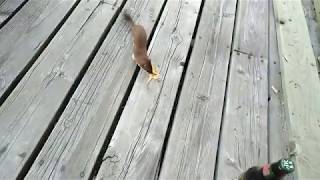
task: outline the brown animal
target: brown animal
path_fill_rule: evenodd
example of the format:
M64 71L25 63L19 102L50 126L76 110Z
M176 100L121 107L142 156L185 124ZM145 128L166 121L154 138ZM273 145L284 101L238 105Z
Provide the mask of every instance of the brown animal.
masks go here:
M157 79L159 78L159 74L156 69L151 63L151 59L149 57L147 53L147 36L145 30L142 26L135 23L134 22L128 11L124 11L124 16L125 20L129 22L131 26L132 35L133 39L133 52L132 57L135 62L139 67L143 69L149 73L149 81L152 79Z

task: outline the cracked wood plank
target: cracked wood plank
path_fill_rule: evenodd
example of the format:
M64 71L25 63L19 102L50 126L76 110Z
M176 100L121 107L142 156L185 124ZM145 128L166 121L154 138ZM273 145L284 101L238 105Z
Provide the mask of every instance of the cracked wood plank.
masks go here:
M241 173L252 166L261 165L268 162L268 131L267 126L268 118L268 14L268 0L240 0L238 6L236 29L235 30L233 49L237 49L247 53L246 54L233 52L231 57L230 72L226 97L223 122L219 150L219 155L217 164L216 179L237 179Z
M281 82L281 75L279 55L278 49L276 29L276 23L273 8L273 2L270 0L269 13L269 60L269 107L268 117L269 121L269 153L270 161L273 162L277 161L281 158L289 156L289 123L285 116L284 107L283 90Z
M316 66L314 65L316 61L313 53L306 21L301 1L295 0L281 0L283 1L274 0L274 7L277 19L283 23L277 22L277 36L279 49L282 78L282 83L284 91L285 107L285 114L290 124L290 150L296 161L296 171L298 179L316 179L320 177L320 173L316 167L320 167L320 157L318 153L320 149L320 99L320 85ZM284 61L284 56L288 60Z
M160 174L160 179L214 179L214 173L222 114L225 91L231 47L235 16L236 6L236 0L224 0L222 1L205 1L201 18L196 38L185 79L182 89L171 132Z
M0 3L0 26L1 28L1 24L5 21L6 21L7 18L12 15L17 8L23 4L26 0L1 0Z
M38 179L38 177L48 178L69 179L88 179L109 131L129 84L136 67L131 58L131 53L132 45L129 24L124 21L121 12L107 36L77 88L60 118L33 165L26 179ZM147 34L150 34L164 1L136 0L128 0L123 8L128 9L134 8L134 19L143 24L146 28ZM96 30L91 27L92 31Z
M42 49L42 48L47 42L51 35L55 32L57 27L73 6L77 4L76 0L54 0L56 1L48 0L29 0L23 7L5 26L0 29L0 99L2 99L4 94L19 75L33 60Z
M183 69L181 64L185 63L199 11L201 0L168 0L167 4L163 12L158 26L153 37L149 50L152 61L160 71L161 80L147 83L148 78L148 74L143 71L140 71L123 112L121 116L117 127L109 145L99 172L97 176L98 179L153 179L157 178L160 164L160 158L169 121Z
M90 1L82 1L78 6L70 17L62 27L50 44L40 56L21 81L20 83L0 108L0 149L6 149L0 152L0 179L15 178L26 162L51 123L73 84L101 37L116 11L119 7L101 3L101 0L92 0ZM46 174L36 168L31 168L31 172L33 178L43 177L55 177L55 173L50 174ZM43 166L50 162L45 161ZM54 150L54 147L50 150Z

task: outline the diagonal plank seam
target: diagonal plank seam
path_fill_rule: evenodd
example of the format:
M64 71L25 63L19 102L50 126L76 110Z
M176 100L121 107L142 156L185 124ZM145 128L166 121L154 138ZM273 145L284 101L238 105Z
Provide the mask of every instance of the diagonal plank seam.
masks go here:
M181 77L183 69L182 65L186 60L199 11L201 1L183 1L169 1L162 14L161 21L163 25L157 27L156 34L151 43L153 47L149 47L149 51L155 49L151 53L151 57L156 58L156 63L159 63L161 73L164 77L159 81L149 85L144 83L145 77L140 72L134 86L115 132L105 155L105 157L113 156L113 154L118 154L113 160L109 159L103 163L97 177L100 178L113 178L109 176L116 176L121 179L123 178L134 179L138 178L156 179L159 168L159 161L172 109ZM190 15L192 18L192 24L184 18L180 18L184 15ZM146 102L136 103L136 99L140 99ZM172 34L170 38L166 38L168 33ZM159 140L154 143L153 138ZM159 94L164 95L159 99ZM133 129L127 132L127 128ZM144 91L147 97L144 97ZM117 163L113 162L118 159ZM144 159L146 162L141 163ZM186 40L182 39L186 36ZM130 122L126 123L127 119Z
M24 76L36 61L38 58L50 43L51 41L61 28L72 13L76 7L77 7L81 0L77 0L71 8L59 23L54 29L53 31L48 37L31 59L12 82L11 83L0 98L0 107L1 107L3 103L4 103L11 93L19 83ZM1 30L1 25L0 28Z
M46 141L50 135L56 124L63 112L70 100L73 94L77 88L82 79L89 67L91 63L98 51L109 32L112 26L116 20L127 0L124 0L119 7L119 8L114 15L111 20L109 24L104 31L99 39L98 43L96 44L87 61L79 73L73 84L69 90L66 96L62 102L54 117L51 122L48 126L45 132L38 143L32 154L25 164L22 170L18 176L17 179L22 179L26 176L34 162L40 152ZM101 4L99 3L98 7ZM88 17L87 22L89 19Z
M115 130L122 114L124 107L125 109L126 104L134 85L140 71L140 67L136 66L134 73L130 81L127 89L124 96L121 101L120 105L117 111L114 119L111 126L106 138L100 151L92 171L89 177L89 179L94 179L97 175L100 168L102 164L108 157L103 158L106 152L112 137ZM148 48L152 39L155 34L155 31L158 25L163 11L166 5L168 0L165 0L161 8L158 16L152 29L147 44Z
M196 20L195 29L192 35L192 38L187 55L186 60L184 64L180 64L184 66L183 71L180 80L178 88L172 109L169 122L164 141L157 170L157 176L159 177L161 170L162 166L162 162L164 159L165 154L172 127L176 111L178 105L181 92L185 78L187 69L188 69L189 62L192 52L194 45L194 43L197 33L204 5L206 0L202 0L201 4L200 5L199 12Z
M0 23L0 29L6 25L12 18L13 17L14 17L19 10L23 8L22 7L30 0L26 0L24 1L10 14L4 21ZM2 5L1 3L0 6Z
M270 63L272 62L268 61L267 73L268 85L268 101L267 114L268 112L267 121L267 132L268 134L267 139L268 147L267 145L268 157L268 162L272 161L271 160L270 151L271 148L270 147L270 120L271 122L270 115L270 105L269 103L271 99L271 97L270 93L272 93L270 87L271 86L270 81ZM271 26L270 28L272 22L271 21L271 17L270 19L271 14L268 17L268 56L270 59L270 55L271 47L270 49L271 44L270 35L271 29L270 31ZM273 13L274 12L269 10L273 7L272 1L269 1L268 4L268 12L271 13Z
M224 94L225 94L223 102L223 107L221 119L221 123L219 133L218 143L216 159L215 167L217 167L214 170L214 179L217 179L217 173L219 160L220 148L222 132L223 125L225 114L226 101L227 97L226 95L228 91L229 87L230 73L230 67L232 59L233 56L231 55L235 52L236 52L234 48L235 46L234 41L236 30L236 25L238 21L239 15L238 17L239 9L239 1L237 0L235 10L235 17L233 29L232 36L229 60L228 64L227 73L227 77L226 86Z
M230 52L235 13L236 1L205 1L193 51L189 61L183 86L171 130L160 175L160 179L213 179L214 175L215 163L219 132L220 127L224 94L227 77L227 71Z

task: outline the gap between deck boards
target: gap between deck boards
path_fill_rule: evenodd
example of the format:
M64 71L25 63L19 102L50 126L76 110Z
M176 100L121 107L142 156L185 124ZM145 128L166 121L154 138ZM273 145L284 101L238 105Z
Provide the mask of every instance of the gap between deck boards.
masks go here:
M46 30L51 32L46 35L43 40L39 42L35 48L26 52L23 52L23 57L26 62L21 62L22 58L18 59L14 57L12 58L11 56L7 57L4 54L2 57L2 67L8 59L4 58L11 58L10 61L8 67L12 68L9 72L4 73L6 74L1 74L1 80L0 82L2 87L0 89L0 108L6 100L19 83L21 80L43 52L48 45L49 45L51 41L58 32L65 22L69 17L80 2L80 0L75 0L71 7L57 24L58 25L52 28L52 33L50 28ZM19 49L20 44L16 45L16 44L10 48L17 48L18 51L14 52L14 54L19 54L23 50ZM26 0L21 6L19 10L23 7L26 8L25 4L31 4L33 0ZM25 37L28 36L24 34L18 39L23 38L23 42L30 40ZM10 67L14 65L10 64L11 63L15 63L15 62L19 63L14 68ZM0 65L0 71L6 71L6 69L2 69ZM26 44L26 46L32 46L31 42L30 44ZM31 28L27 26L22 28ZM5 24L8 26L9 21ZM2 32L2 28L0 28L0 32ZM15 12L18 13L22 11L20 11ZM10 56L12 52L9 52ZM2 53L7 53L6 51ZM21 63L23 65L18 65ZM15 43L17 42L12 42Z
M7 23L8 23L13 16L29 1L27 0L5 0L1 3L0 4L0 29Z
M107 42L104 42L102 46L99 50L98 53L99 53L99 57L95 56L96 61L94 61L95 64L93 65L97 65L99 58L103 57L101 56L106 56L106 52L103 52L103 50L107 44ZM123 23L122 25L121 18L116 20L117 26L115 27L114 26L110 29L113 29L112 34L112 35L116 35L118 36L120 32L116 32L116 29L114 29L113 28L122 27ZM80 85L82 89L83 88L85 87L81 86L81 83L83 83L83 79L82 81L73 95L74 96L79 95L79 87ZM55 132L56 129L60 127L61 123L61 118L59 122L58 120L58 125L59 127L55 127L53 132ZM84 173L85 172L81 172L82 178L82 176L87 177L88 175L88 172ZM90 178L94 176L95 172L89 172L90 175L89 176ZM137 4L146 3L146 1L142 1L142 0L136 2L140 2ZM114 37L108 37L110 36L110 32L109 34L106 38L110 40ZM158 9L160 9L162 7L160 6L155 9L157 10L156 12L158 15ZM102 143L103 145L103 140L99 142L99 148ZM119 108L122 108L120 104L120 107L117 107L113 108L119 110ZM104 141L106 137L104 137L109 135L103 135L102 139L103 137ZM148 28L150 31L151 20ZM92 63L89 67L89 72L90 70L90 66L92 69ZM98 163L99 165L99 160L98 160L96 165L93 166L97 166ZM132 79L132 78L131 74L128 78ZM128 2L134 3L135 1L130 1ZM113 123L112 127L113 129L115 125ZM88 73L86 73L85 77L88 76ZM102 62L105 62L107 60L102 60ZM154 3L151 5L153 6L156 4ZM96 73L102 73L100 72L93 72ZM124 91L126 91L126 89L121 90ZM152 21L152 25L154 22L155 21ZM122 31L120 35L123 34ZM67 111L68 109L68 104L67 106ZM150 2L149 4L147 4L149 7ZM41 152L40 155L37 157L41 156ZM36 162L40 162L38 161L36 160ZM29 178L31 177L33 176L29 176ZM128 3L127 1L126 6ZM101 149L97 150L100 151ZM127 34L124 35L127 36ZM122 95L121 98L123 98ZM33 168L36 169L36 168L37 167ZM92 169L88 170L91 171L91 170ZM88 82L91 83L93 82ZM51 132L51 134L50 137L52 134ZM145 16L144 18L146 18ZM149 18L148 20L150 20ZM118 55L117 53L116 55ZM90 73L92 73L91 71ZM63 118L65 118L64 116ZM99 154L98 152L97 154ZM100 154L99 156L101 156ZM161 3L162 5L162 2ZM131 61L130 62L131 64ZM134 72L133 73L134 75ZM69 104L70 106L70 103ZM89 107L89 104L88 105ZM107 138L108 140L108 137ZM30 172L29 173L30 175Z
M104 156L106 152L117 126L123 111L125 107L133 87L136 80L140 71L140 67L136 66L135 70L129 83L128 87L120 104L116 114L109 131L101 149L98 156L92 171L89 177L89 179L94 179L97 175L104 160L105 160ZM152 29L150 33L147 44L147 48L149 47L156 29L158 25L163 11L166 5L168 0L164 0L164 2L161 7L159 13L159 14Z
M119 18L122 10L126 4L126 2L131 0L124 0L111 21L109 26L106 28L88 59L88 60L80 71L79 75L77 76L54 116L29 158L17 177L23 179L27 175L34 164L32 163L39 162L35 159L38 158L52 132L56 128L56 124L62 116L70 101L75 94L93 61L102 46L112 27ZM139 67L135 67L132 76L129 77L128 85L124 92L123 96L121 99L118 107L107 134L103 141L101 148L98 153L97 157L89 175L83 175L91 179L96 177L101 166L105 158L105 154L121 117L130 95L135 84L140 71ZM198 28L202 13L203 7L206 1L211 1L209 0L202 0L200 4L200 9L197 16L195 26L187 54L186 61L183 65L183 68L176 93L176 97L173 102L167 129L165 133L163 146L161 150L159 163L157 169L157 176L159 176L162 168L164 158L171 133L171 129L174 122L174 118L176 114L176 110L179 105L179 101L189 63L190 57L194 48L193 43L198 32ZM76 8L80 2L79 0L77 2L67 14L55 29L38 52L34 56L30 62L17 77L9 87L0 100L0 105L8 98L10 94L15 88L23 77L33 65L33 64L45 49L67 20L68 18ZM229 87L231 57L233 53L241 53L241 55L253 56L248 50L248 52L236 49L234 44L234 36L236 28L234 28L232 35L232 48L230 48L230 62L228 63L227 74L227 86L224 93L227 94ZM155 33L156 29L159 25L160 18L169 0L164 0L156 20L150 32L150 37L148 40L148 47ZM225 113L226 95L224 97L222 119L224 119ZM239 1L237 0L236 13L238 10L238 5ZM221 142L219 137L218 146L218 150ZM216 160L216 164L218 164L218 159L219 151ZM222 128L223 120L220 127L220 134ZM234 20L234 27L238 21ZM217 173L215 171L215 178ZM236 14L236 20L238 18Z
M48 127L43 136L39 142L33 153L34 155L31 156L29 160L30 161L26 163L24 170L21 171L18 177L22 179L26 176L37 157L42 149L42 148L49 137L51 133L63 112L70 101L71 98L73 94L76 90L80 82L87 71L91 63L98 51L109 32L112 26L115 22L123 8L127 0L123 0L115 14L111 19L109 24L104 31L95 47L92 52L87 61L81 70L78 76L71 87L54 117L51 124Z

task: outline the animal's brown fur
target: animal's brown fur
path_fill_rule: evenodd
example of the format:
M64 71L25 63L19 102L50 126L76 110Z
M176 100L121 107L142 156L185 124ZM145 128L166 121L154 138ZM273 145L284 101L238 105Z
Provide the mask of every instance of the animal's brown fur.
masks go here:
M147 36L145 30L142 26L135 23L132 18L128 11L124 11L124 16L125 20L131 24L131 28L133 40L133 56L134 60L140 67L148 72L148 73L153 74L153 70L152 68L151 61L147 53Z

